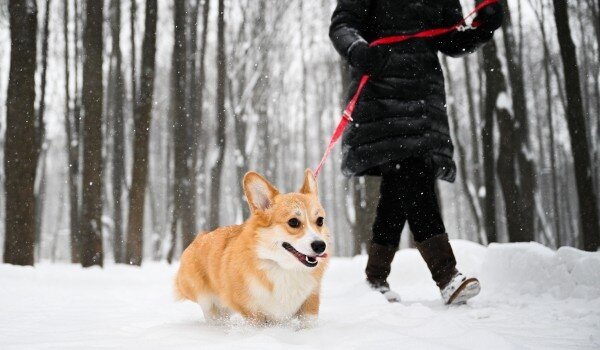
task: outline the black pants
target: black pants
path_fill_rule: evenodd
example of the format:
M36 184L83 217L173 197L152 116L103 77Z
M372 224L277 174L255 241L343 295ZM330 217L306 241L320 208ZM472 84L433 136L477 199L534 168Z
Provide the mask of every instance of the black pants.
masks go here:
M373 227L373 242L381 245L398 247L401 233L407 220L416 242L421 242L435 235L446 233L441 215L437 197L434 189L435 179L431 163L425 160L414 158L410 158L387 166L382 169L382 178L380 190L380 198Z

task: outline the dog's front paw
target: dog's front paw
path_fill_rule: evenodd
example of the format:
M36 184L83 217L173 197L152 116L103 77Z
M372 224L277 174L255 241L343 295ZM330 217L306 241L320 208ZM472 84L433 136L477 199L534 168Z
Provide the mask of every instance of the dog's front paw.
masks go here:
M297 330L309 329L312 328L316 327L318 324L318 317L315 315L303 315L298 317L299 322L298 325Z

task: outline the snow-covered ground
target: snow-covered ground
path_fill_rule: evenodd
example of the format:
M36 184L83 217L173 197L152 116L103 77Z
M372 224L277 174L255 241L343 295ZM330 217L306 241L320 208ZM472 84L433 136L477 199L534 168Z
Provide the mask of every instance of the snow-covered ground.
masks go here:
M491 245L488 249L466 241L452 241L462 271L479 276L483 287L482 294L466 306L448 308L441 303L436 289L417 251L404 249L397 254L390 282L402 295L403 303L392 305L366 287L362 280L366 256L350 259L334 258L324 280L321 315L318 326L297 331L293 324L257 329L236 318L227 326L210 326L205 323L199 307L192 302L173 302L171 283L176 266L149 263L140 268L110 265L103 269L95 268L84 270L77 266L41 264L34 268L0 265L0 349L40 348L65 349L114 348L143 349L155 348L234 349L238 348L287 349L319 348L326 349L503 349L600 349L600 253L587 253L568 248L553 251L536 244Z

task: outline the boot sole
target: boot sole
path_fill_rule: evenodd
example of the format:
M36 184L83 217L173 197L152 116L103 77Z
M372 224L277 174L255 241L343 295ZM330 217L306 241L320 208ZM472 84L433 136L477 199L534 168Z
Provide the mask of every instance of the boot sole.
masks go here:
M469 278L459 287L451 297L447 303L449 305L461 305L466 303L470 299L478 295L481 289L479 281L475 278Z

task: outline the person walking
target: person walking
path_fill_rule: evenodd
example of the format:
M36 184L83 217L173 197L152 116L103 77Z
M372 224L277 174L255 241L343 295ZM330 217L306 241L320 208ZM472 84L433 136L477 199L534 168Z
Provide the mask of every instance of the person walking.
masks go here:
M480 293L480 284L476 278L467 278L456 269L456 262L442 218L435 190L436 179L454 182L456 169L453 159L453 145L449 130L443 74L437 52L455 57L471 53L492 38L494 31L502 25L503 9L497 2L484 7L473 21L473 25L433 38L417 38L390 45L369 47L369 43L383 37L413 33L434 28L448 28L462 20L462 10L459 0L339 0L332 16L329 34L336 51L350 64L352 77L348 90L348 100L357 88L362 74L368 74L370 78L357 103L352 116L354 121L345 129L342 139L342 172L348 176L381 176L380 196L368 251L366 278L371 287L382 294L391 302L401 301L399 295L391 290L387 280L404 225L408 223L418 249L426 263L445 303L450 304L463 303Z

